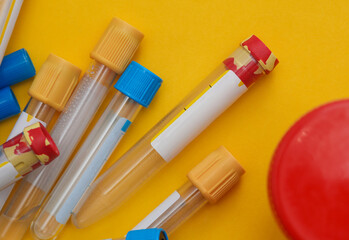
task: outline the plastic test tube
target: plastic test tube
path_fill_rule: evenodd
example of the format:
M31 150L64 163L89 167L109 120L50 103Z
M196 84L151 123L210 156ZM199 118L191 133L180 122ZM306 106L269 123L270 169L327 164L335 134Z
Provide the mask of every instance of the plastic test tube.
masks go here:
M156 125L137 143L103 174L93 184L87 192L88 197L84 197L85 202L80 201L73 214L72 221L79 228L85 227L97 221L114 210L147 179L163 166L174 158L180 152L248 89L259 77L272 71L278 62L273 54L255 35L240 44L242 45L229 57L181 103Z
M59 154L58 148L43 125L39 123L36 123L25 128L23 132L12 138L0 146L0 190L17 181L27 174L31 172L40 165L47 165L56 158Z
M31 97L16 123L10 134L8 139L13 137L22 132L24 128L34 123L39 122L46 127L49 123L56 112L61 112L74 89L77 83L81 71L77 67L63 59L52 54L51 54L44 63L34 80L28 92ZM13 185L0 192L0 209L2 208L13 187ZM0 237L1 233L1 223L0 226ZM3 64L7 63L4 59Z
M239 180L245 171L238 162L227 149L222 146L210 154L200 163L187 174L189 181L172 194L132 230L152 228L162 228L170 235L177 227L208 202L211 203L215 203L225 195Z
M148 107L160 86L162 82L160 78L136 62L132 62L114 86L118 91L113 98L97 123L71 162L67 169L41 209L39 214L32 224L32 233L39 239L51 239L57 236L69 219L72 211L82 196L85 191L99 172L108 158L115 148L128 128L135 118L142 106Z
M0 30L1 28L0 37L0 65L1 63L4 55L9 41L11 36L21 8L23 1L24 0L3 0L1 1L0 2Z
M143 38L143 34L133 27L120 19L114 18L104 33L102 37L92 52L90 57L94 60L74 91L65 108L60 115L51 131L51 135L61 152L59 159L45 168L40 168L24 178L10 202L11 208L18 210L20 214L12 223L17 225L16 231L27 229L36 212L40 206L46 195L52 188L74 149L105 97L109 88L117 75L122 73L129 63Z
M117 240L168 240L167 234L166 233L163 229L153 228L151 229L146 229L129 231L125 238L114 239ZM113 239L109 239L107 240L111 240Z

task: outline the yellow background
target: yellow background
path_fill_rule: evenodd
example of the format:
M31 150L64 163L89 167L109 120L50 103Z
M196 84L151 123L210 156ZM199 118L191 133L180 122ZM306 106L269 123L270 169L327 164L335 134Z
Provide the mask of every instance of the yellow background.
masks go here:
M174 1L154 0L61 0L57 1L39 0L27 0L24 4L7 51L7 54L24 47L28 50L38 71L50 52L65 58L85 70L89 63L89 53L113 16L117 16L135 26L146 35L134 59L163 78L163 85L149 108L142 111L107 164L109 166L142 136L187 94L246 38L253 33L259 36L272 50L281 62L273 73L259 81L235 104L220 117L147 185L115 214L86 229L78 230L69 222L58 239L101 239L109 237L121 237L186 180L185 174L205 156L220 145L224 145L232 152L245 168L247 172L238 186L216 205L206 206L170 236L170 240L255 239L285 239L272 214L268 200L266 182L270 160L277 144L287 129L302 115L313 108L327 102L347 97L349 89L348 77L349 33L349 2L345 0L302 1L252 0L242 1L212 0L178 0ZM23 110L29 97L26 93L31 84L29 80L12 87ZM0 123L0 143L5 141L16 121L15 117ZM28 233L24 239L32 239Z

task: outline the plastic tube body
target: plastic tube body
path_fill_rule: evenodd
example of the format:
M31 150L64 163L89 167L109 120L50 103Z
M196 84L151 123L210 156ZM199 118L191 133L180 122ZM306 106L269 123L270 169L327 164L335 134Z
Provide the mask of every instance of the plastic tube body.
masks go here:
M234 62L240 68L231 70L227 65L222 64L210 75L188 96L176 107L156 125L134 146L125 154L100 177L96 180L88 191L85 202L80 204L76 209L72 218L74 224L79 228L86 227L112 212L120 206L123 201L139 188L142 183L151 176L155 174L160 168L170 161L179 153L249 88L242 82L241 78L255 74L263 74L263 70L249 53L240 47L227 59L235 59Z
M42 167L25 177L14 194L2 216L11 220L12 223L17 225L16 229L20 229L25 232L29 226L37 210L38 210L47 194L53 186L74 149L106 95L109 88L116 76L116 73L98 62L94 62L79 83L74 92L60 116L51 132L52 137L61 151L60 157L54 162L48 166Z
M23 1L24 0L4 0L0 2L0 30L1 28L0 36L1 34L2 38L0 41L0 65L1 63L4 55L9 41L11 36L21 8Z
M151 213L136 226L133 230L153 228L161 228L165 230L169 235L181 224L185 221L204 205L207 201L198 189L189 182L188 182L176 191L161 204Z
M56 112L56 110L50 106L32 97L28 102L25 108L18 119L8 138L9 139L13 138L18 134L23 131L24 128L36 122L40 122L46 127L49 123L53 117ZM0 196L0 209L3 207L10 193L14 186L8 186L7 188L2 190ZM2 231L0 226L0 237Z
M42 239L50 239L56 236L68 220L73 209L85 191L97 175L104 164L119 142L141 107L138 103L118 91L113 99L84 143L76 155L56 186L34 222L32 224L32 231L37 238Z

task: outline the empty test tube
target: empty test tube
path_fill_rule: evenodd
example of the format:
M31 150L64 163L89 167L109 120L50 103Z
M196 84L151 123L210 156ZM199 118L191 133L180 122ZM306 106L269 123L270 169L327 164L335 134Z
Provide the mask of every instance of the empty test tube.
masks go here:
M162 167L173 159L194 139L243 94L259 77L272 71L278 62L273 53L255 35L242 42L239 48L234 52L186 98L156 125L137 143L96 180L86 193L89 197L84 197L84 201L80 202L74 212L72 218L73 223L80 228L86 227L117 209L125 200L129 196Z
M43 125L39 123L36 123L25 128L23 132L12 138L0 146L0 191L20 179L25 175L31 172L38 167L42 165L47 165L59 155L59 151L51 137Z
M43 205L37 218L33 221L31 229L37 239L51 239L57 236L69 219L72 211L88 187L97 175L137 115L142 106L148 107L160 86L162 82L160 78L136 62L132 62L117 82L114 87L118 90L106 109L93 129L73 159L48 198L48 201Z
M239 180L244 173L244 170L238 162L227 149L222 146L210 154L200 163L187 174L189 181L172 194L132 230L152 228L162 228L170 235L177 227L208 202L213 204L223 197Z
M166 233L163 229L153 228L152 229L148 229L136 230L129 231L125 238L113 239L106 239L109 240L168 240L167 234Z
M117 75L122 73L130 62L141 41L143 38L143 34L133 27L120 19L114 18L95 47L90 56L94 60L85 74L80 81L59 117L51 131L51 135L61 152L58 160L46 167L41 167L31 174L25 177L9 203L12 209L17 209L16 219L12 219L12 223L17 225L16 229L27 230L36 212L41 205L45 197L54 185L64 167L78 142L84 133L93 117L107 94L108 90Z

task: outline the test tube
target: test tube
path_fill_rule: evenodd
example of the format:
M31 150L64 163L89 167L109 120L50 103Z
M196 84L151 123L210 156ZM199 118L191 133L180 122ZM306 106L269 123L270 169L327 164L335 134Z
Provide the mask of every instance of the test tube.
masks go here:
M265 46L263 42L254 35L242 42L240 47L230 56L188 96L156 125L137 143L96 180L86 193L87 197L80 201L73 214L72 220L75 225L80 228L86 227L95 222L119 207L131 193L135 191L148 179L167 163L177 156L180 152L248 89L259 77L272 71L278 62L273 53Z
M148 229L136 230L129 231L125 238L121 238L115 239L114 240L168 240L167 234L166 233L163 229L153 228L152 229ZM105 239L107 240L111 240L113 239Z
M29 228L31 221L48 193L54 185L75 147L82 136L105 97L109 88L117 75L122 73L129 63L143 38L143 34L133 27L120 19L114 18L111 22L96 46L90 56L94 60L74 91L65 108L60 115L51 131L51 135L61 152L61 154L58 160L46 167L41 167L31 174L25 177L11 199L9 205L11 209L16 209L16 218L11 220L11 226L6 226L6 228L14 228L15 233L24 232Z
M39 166L48 164L56 158L59 154L58 148L45 128L41 123L36 123L25 128L23 132L12 138L0 146L0 191L20 179L25 175L31 172Z
M69 165L67 169L49 196L48 201L44 204L35 220L33 221L31 229L37 239L51 239L57 236L69 219L72 211L82 196L85 191L97 175L137 115L142 106L148 107L160 86L162 82L160 78L136 62L132 62L117 82L114 87L118 90L99 120Z
M24 128L39 121L45 128L48 125L56 112L61 112L72 93L77 83L81 71L77 67L65 60L57 56L50 54L46 61L45 61L33 82L28 92L31 97L16 123L10 134L8 139L13 137L22 132ZM12 189L13 189L13 184L0 192L0 210L2 208ZM7 62L6 57L5 58L3 64ZM0 233L1 229L1 223L0 226Z
M189 181L172 194L136 226L133 230L153 228L163 228L169 235L181 224L208 202L212 204L216 203L221 198L238 182L240 178L245 172L239 163L231 154L227 149L222 146L210 154L200 163L187 174Z
M11 36L16 22L21 8L24 0L1 0L0 3L0 37L1 35L0 42L0 65L1 63Z

